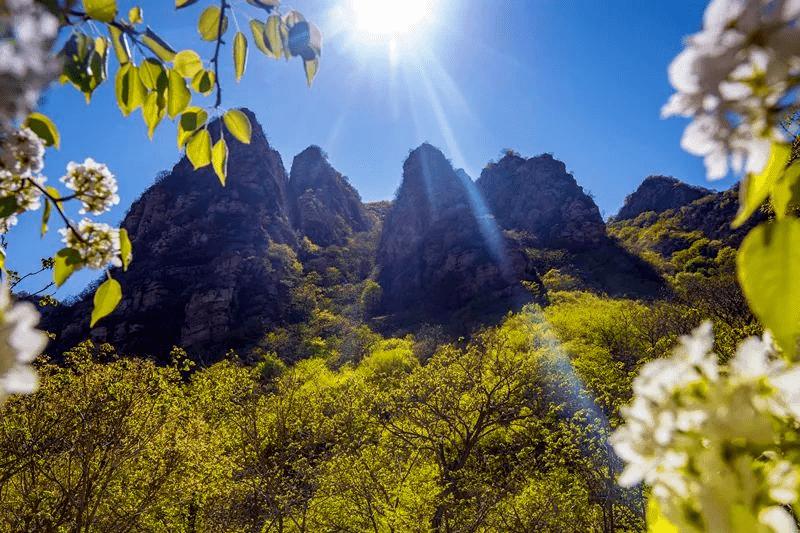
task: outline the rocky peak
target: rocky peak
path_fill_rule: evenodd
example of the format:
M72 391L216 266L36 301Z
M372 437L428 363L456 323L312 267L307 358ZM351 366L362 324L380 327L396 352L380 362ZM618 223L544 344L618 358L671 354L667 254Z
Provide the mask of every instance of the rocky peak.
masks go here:
M710 190L681 182L674 177L655 175L646 178L635 192L627 196L623 206L613 220L622 220L633 219L645 212L652 211L658 214L668 210L688 205L697 200L714 192Z
M572 249L586 249L597 245L607 239L604 222L596 205L577 183L572 175L567 172L564 163L547 154L527 159L509 151L498 163L488 165L482 172L476 184L486 201L488 207L502 228L525 231L534 239L537 245L545 247L562 247Z
M308 237L315 243L322 246L343 245L352 233L370 230L371 224L357 191L347 182L343 176L330 165L319 146L311 146L294 158L290 174L289 189L294 227L302 234Z
M520 279L539 281L524 255L508 243L489 214L480 210L483 201L471 181L462 179L439 150L427 143L411 152L404 164L403 180L385 220L378 248L379 282L383 290L383 307L386 312L427 311L433 314L462 307L477 296L491 301L518 295Z

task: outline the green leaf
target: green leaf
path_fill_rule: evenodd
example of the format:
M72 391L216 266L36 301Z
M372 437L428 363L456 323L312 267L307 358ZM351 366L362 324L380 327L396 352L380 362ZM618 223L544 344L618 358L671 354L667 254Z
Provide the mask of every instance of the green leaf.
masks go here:
M54 123L46 116L37 112L33 112L24 120L23 125L29 128L44 142L45 146L53 146L58 149L60 145L60 135Z
M288 36L288 31L283 21L279 15L271 15L267 20L265 29L266 41L266 45L274 57L278 59L285 55L284 44Z
M139 69L131 63L126 63L118 69L115 79L115 88L117 103L124 116L127 116L134 110L141 106L144 102L146 90L140 78Z
M790 206L800 204L800 163L796 162L786 170L783 176L774 187L771 196L777 218L782 218L788 213Z
M215 76L213 71L202 70L194 76L191 82L191 87L197 92L205 96L209 94L213 91L214 87Z
M173 64L176 71L180 73L183 77L192 78L199 72L203 70L202 60L197 52L190 50L183 50L176 55Z
M256 47L267 55L273 56L273 54L266 42L266 25L258 20L252 19L251 18L250 23L251 30Z
M155 129L164 117L166 111L167 103L164 93L158 92L150 92L147 96L143 105L142 110L143 117L148 128L148 135L151 140Z
M205 166L211 163L211 138L209 133L205 128L198 131L188 142L186 148L186 154L193 166L195 170Z
M311 87L316 76L318 72L319 64L319 60L320 59L316 58L311 60L304 60L304 65L307 81L308 86Z
M184 78L174 69L169 69L169 88L167 102L167 112L172 120L180 113L186 109L191 100L191 94L188 89Z
M757 210L768 197L776 183L782 175L791 154L791 146L784 143L773 143L769 162L763 172L757 175L748 175L741 186L739 211L732 224L732 228L738 228Z
M57 203L60 203L60 198L61 200L60 194L58 190L51 186L45 186L44 188L46 193L51 197L51 199Z
M108 29L116 56L120 65L130 62L130 49L126 35L123 34L122 30L112 25L108 25Z
M212 152L212 162L215 172L223 186L225 186L227 170L228 156L228 151L227 146L223 138L220 138L213 147Z
M40 230L40 235L43 236L47 233L49 220L51 214L52 208L52 204L49 199L45 198L44 202L44 206L41 225Z
M679 533L679 529L675 526L664 517L661 511L660 506L656 498L650 495L648 502L647 517L648 533Z
M94 295L94 307L91 317L90 327L93 327L99 320L112 312L117 306L122 298L122 292L120 284L115 279L110 278L100 285Z
M269 12L270 11L280 4L280 0L247 0L248 3L254 6L265 9Z
M172 47L168 45L165 41L152 31L150 27L147 27L145 33L140 36L142 41L157 57L163 61L168 62L172 61L175 57L176 53Z
M233 52L234 56L235 74L236 82L240 81L245 71L247 55L247 40L243 33L240 31L235 34Z
M143 22L143 13L141 7L137 6L131 8L128 13L129 22L133 25L139 24Z
M129 265L132 258L132 244L129 238L128 231L124 228L120 228L119 232L120 246L120 254L124 271L127 271Z
M159 61L152 58L146 58L139 67L140 78L143 84L147 89L152 90L161 91L167 87L168 83L165 66Z
M198 0L176 0L175 5L177 10L178 9L179 9L187 7L192 5L196 3Z
M251 139L251 125L249 119L241 110L233 109L226 112L223 117L224 124L229 132L238 140L244 144L249 144Z
M113 21L117 13L117 9L116 0L84 0L84 5L87 15L93 19L108 23Z
M77 250L70 248L64 248L55 254L54 261L54 281L57 287L61 287L73 273L81 267L82 262L80 254Z
M772 333L784 351L794 357L796 335L800 333L800 256L797 252L800 248L800 220L792 218L784 218L780 220L764 223L753 229L745 238L740 247L737 258L737 267L740 284L753 312Z
M186 143L191 137L197 129L205 125L208 116L205 111L198 107L189 107L183 113L178 123L178 131L177 138L178 148L182 149Z
M17 213L20 209L15 196L8 196L0 199L0 218L6 218Z
M220 35L220 9L216 6L208 6L201 14L198 20L197 29L202 39L208 41L215 41ZM224 34L227 28L227 17L224 17L222 24L221 33Z

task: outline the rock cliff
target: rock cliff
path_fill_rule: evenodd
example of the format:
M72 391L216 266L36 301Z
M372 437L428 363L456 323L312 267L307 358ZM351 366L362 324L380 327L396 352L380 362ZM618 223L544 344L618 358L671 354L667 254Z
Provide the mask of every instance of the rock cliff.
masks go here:
M633 219L643 213L650 211L657 213L661 213L669 209L675 209L689 204L714 192L704 188L686 184L672 177L664 176L649 176L640 185L635 192L627 196L623 206L613 220L624 220Z

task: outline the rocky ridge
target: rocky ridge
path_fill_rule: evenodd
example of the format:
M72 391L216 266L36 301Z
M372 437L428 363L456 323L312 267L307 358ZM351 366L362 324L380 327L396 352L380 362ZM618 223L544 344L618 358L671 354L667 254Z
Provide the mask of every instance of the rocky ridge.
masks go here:
M621 209L613 219L618 221L633 219L643 213L651 211L657 214L687 205L703 197L713 194L712 190L686 184L671 176L648 176L640 185L635 192L627 196Z

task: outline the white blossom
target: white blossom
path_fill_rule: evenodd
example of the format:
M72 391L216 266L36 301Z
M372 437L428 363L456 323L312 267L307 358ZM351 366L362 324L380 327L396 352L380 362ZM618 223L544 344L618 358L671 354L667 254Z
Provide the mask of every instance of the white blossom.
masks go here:
M67 174L60 179L65 185L76 193L77 198L81 200L83 206L78 213L83 214L88 212L99 215L107 211L114 205L119 204L120 198L116 193L118 188L116 180L105 164L97 163L92 158L88 158L81 164L70 162L67 166Z
M9 394L18 393L30 393L36 390L38 383L36 372L30 364L43 350L47 342L47 336L41 331L34 328L40 318L32 304L25 302L12 304L7 286L3 285L0 289L0 401Z
M21 175L27 175L40 172L44 165L44 156L45 148L43 142L33 131L26 127L22 127L11 132L3 138L0 144L0 170L4 170Z
M63 228L59 230L67 247L77 251L81 258L81 262L90 268L101 269L110 263L116 266L121 266L119 231L104 223L100 223L84 218L77 226L78 236L71 228Z

